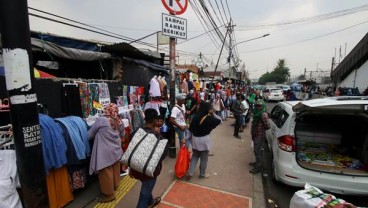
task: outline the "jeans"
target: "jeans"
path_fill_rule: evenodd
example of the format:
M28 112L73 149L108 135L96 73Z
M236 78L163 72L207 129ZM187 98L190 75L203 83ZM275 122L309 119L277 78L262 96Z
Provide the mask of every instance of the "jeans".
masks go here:
M193 153L191 158L190 167L188 175L191 176L193 176L195 169L196 166L199 159L200 159L200 167L199 165L200 172L200 176L205 176L206 168L207 168L208 156L209 151L207 150L203 151L199 151L195 149L193 149Z
M152 192L156 182L157 178L153 178L151 179L142 181L141 189L139 199L138 201L137 208L146 208L153 203L153 199Z
M182 142L182 141L185 137L185 131L182 131L180 128L174 127L175 131L178 135L179 141L181 146ZM186 143L186 147L189 148L190 142L190 140L187 140Z

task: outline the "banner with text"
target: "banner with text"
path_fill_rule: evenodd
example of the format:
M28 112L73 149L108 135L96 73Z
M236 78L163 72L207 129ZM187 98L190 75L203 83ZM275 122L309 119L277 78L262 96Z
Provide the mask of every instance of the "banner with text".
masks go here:
M162 34L168 36L175 38L187 39L187 20L182 18L178 18L178 17L165 14L162 14Z

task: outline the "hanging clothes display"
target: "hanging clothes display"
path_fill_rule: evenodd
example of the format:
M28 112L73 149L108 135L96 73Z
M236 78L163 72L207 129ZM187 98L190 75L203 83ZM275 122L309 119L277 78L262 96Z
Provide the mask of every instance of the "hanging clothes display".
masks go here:
M93 106L92 105L92 101L90 91L87 83L83 82L78 82L79 89L80 95L80 100L82 107L82 112L83 118L87 118L91 114Z
M93 105L93 102L99 102L99 85L96 83L88 83L88 87L90 91L91 99ZM94 115L99 112L98 111L94 106L91 111L91 114L89 115Z
M157 100L152 100L150 101L146 103L145 103L144 107L144 111L148 109L155 109L158 113L159 116L160 114L160 106L162 102L163 101Z
M62 94L62 98L61 100L63 101L62 106L63 106L61 111L67 115L72 115L76 116L83 117L82 112L82 107L80 97L79 88L77 84L73 83L63 83Z
M57 169L51 170L47 176L46 181L47 185L48 195L49 204L50 208L59 208L63 207L68 204L68 203L74 199L74 197L71 191L68 174L67 168L64 166L62 167Z
M100 103L104 106L109 104L111 102L110 97L109 89L107 83L98 83L99 89L99 103Z
M69 117L59 118L54 119L59 122L66 127L66 128L71 139L72 139L73 145L76 151L78 159L81 160L86 159L86 157L90 155L90 149L87 132L87 126L85 122L79 117L73 116L67 116Z
M19 179L17 171L16 160L16 155L15 150L0 150L0 208L22 208L22 204L17 191L15 187L20 187Z
M143 111L139 109L133 109L132 111L131 109L130 115L131 113L132 123L132 127L133 131L136 131L137 130L144 125L144 118Z
M62 130L59 125L57 125L53 119L47 115L39 114L39 118L41 134L43 154L44 166L47 175L50 169L56 168L60 168L67 163L66 153L67 147L64 139L62 136Z
M188 89L188 84L186 80L186 78L184 78L182 82L181 87L182 93L187 94L188 94L189 90Z
M158 81L157 80L157 76L155 76L151 79L150 84L149 95L152 97L160 97L161 95L160 86Z

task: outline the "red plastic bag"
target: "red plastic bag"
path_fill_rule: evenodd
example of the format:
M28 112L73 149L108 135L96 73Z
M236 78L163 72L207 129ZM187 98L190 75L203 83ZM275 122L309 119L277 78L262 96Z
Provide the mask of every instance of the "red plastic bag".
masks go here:
M185 144L183 144L179 151L175 166L175 171L176 177L180 179L181 178L185 175L189 168L190 158L190 154Z

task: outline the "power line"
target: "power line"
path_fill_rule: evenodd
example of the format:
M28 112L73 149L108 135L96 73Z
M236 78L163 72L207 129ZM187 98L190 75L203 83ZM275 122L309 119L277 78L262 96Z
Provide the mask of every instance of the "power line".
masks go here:
M230 19L232 19L231 13L229 8L228 1L226 0L226 3L229 15Z
M226 23L223 18L221 11L218 5L217 0L215 0L216 5L219 11L219 13L224 25L226 25Z
M119 39L127 41L131 41L140 43L140 44L156 48L154 45L142 41L138 41L132 38L131 38L115 33L96 27L68 18L64 17L44 11L30 7L28 7L29 9L42 13L52 16L69 21L75 23L82 25L99 30L104 32L98 32L100 31L93 30L68 23L50 18L35 14L29 13L29 15L51 21L66 25L77 28L96 33L100 34Z
M295 24L311 22L316 22L325 20L339 17L344 16L363 11L368 10L368 5L361 5L363 6L355 7L350 9L342 10L330 13L315 16L286 21L287 22L269 23L257 25L242 26L238 26L238 27L243 28L247 28L249 29L239 30L237 31L252 30L268 27L283 26L285 26Z
M222 0L220 0L222 7L222 8L224 12L225 17L227 22L229 22L228 18L226 14L226 13Z
M203 0L199 0L200 3L204 12L213 28L217 28L217 25L208 9L204 1ZM224 39L223 35L220 30L216 29L215 31L218 36L222 42L223 38Z
M359 23L345 28L328 33L318 36L306 39L296 42L286 44L277 46L271 47L260 49L247 51L241 52L239 53L248 53L261 51L268 50L272 49L285 47L301 43L316 39L337 33L354 27L367 23L368 21L364 21L364 22Z
M210 6L212 9L218 21L218 23L219 21L221 25L222 24L220 19L217 14L217 13L212 4L210 0L208 1L210 5Z
M211 40L213 40L214 45L216 45L216 47L219 47L219 45L214 37L214 39L211 38L213 38L212 34L213 36L212 32L207 31L207 27L208 27L207 25L205 26L200 17L201 16L203 20L203 22L205 21L204 18L201 13L200 13L195 1L194 2L193 4L192 1L189 1L190 4L193 9L194 10L197 17L205 30L205 31L209 32L208 34Z

